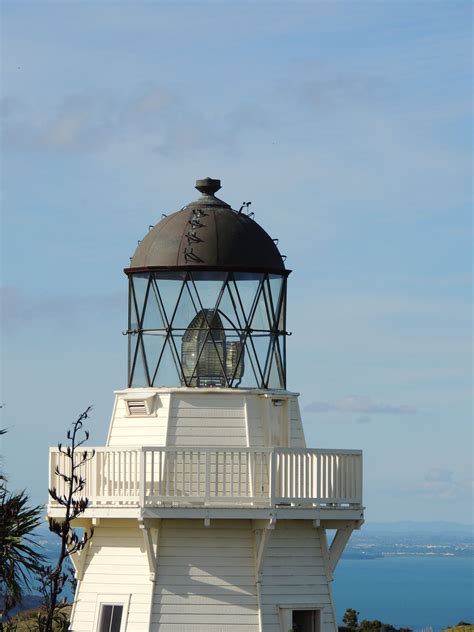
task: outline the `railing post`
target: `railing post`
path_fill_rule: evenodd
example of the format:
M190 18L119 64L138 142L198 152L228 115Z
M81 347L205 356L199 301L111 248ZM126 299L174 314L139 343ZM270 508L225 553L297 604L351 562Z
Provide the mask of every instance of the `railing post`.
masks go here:
M98 455L97 450L91 458L90 465L91 481L89 486L88 484L89 492L86 487L87 497L95 504L97 504L98 490Z
M362 453L361 453L358 458L358 466L357 471L358 469L357 484L357 500L360 505L363 501L362 497L363 481L363 457Z
M211 482L210 478L211 470L211 457L210 459L211 452L208 450L206 450L205 455L205 501L208 502L210 501L210 488Z
M140 506L142 509L145 505L146 493L146 448L142 447L140 453L140 479L139 483L140 501Z
M49 481L48 488L58 487L55 479L54 473L56 458L56 452L54 448L49 448ZM48 495L48 502L51 506L52 502L52 498Z
M270 505L272 508L275 504L276 490L276 481L278 473L277 470L277 454L276 450L272 449L270 456L269 481L270 501Z
M254 492L254 486L255 480L254 482L255 470L255 453L250 450L249 449L248 453L248 487L247 485L248 490L247 492L250 496L253 501L255 495Z

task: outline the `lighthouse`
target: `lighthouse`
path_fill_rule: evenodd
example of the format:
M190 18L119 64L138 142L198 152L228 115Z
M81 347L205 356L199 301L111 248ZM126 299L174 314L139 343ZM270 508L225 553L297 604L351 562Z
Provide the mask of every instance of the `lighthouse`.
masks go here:
M245 204L239 211L217 197L221 181L209 178L195 182L201 197L163 218L142 238L125 271L128 279L128 371L126 388L117 391L105 447L98 447L83 471L89 505L76 525L95 530L92 538L74 560L77 584L70 629L77 632L337 632L336 614L331 587L336 566L352 532L363 523L362 484L362 454L359 450L307 448L296 393L287 390L287 283L290 274L274 240L252 217ZM60 488L64 484L55 472L65 467L64 455L54 447L50 451L50 487ZM48 509L49 516L61 518L61 509L51 499Z

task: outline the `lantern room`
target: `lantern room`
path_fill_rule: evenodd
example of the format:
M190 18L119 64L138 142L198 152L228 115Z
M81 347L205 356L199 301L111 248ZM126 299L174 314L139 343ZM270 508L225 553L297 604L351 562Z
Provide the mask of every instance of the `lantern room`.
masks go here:
M220 180L206 178L195 183L201 197L173 214L166 216L152 228L139 244L125 273L129 276L128 387L157 387L166 386L286 389L286 281L288 274L275 242L253 219L245 203L238 212L215 195L220 188Z

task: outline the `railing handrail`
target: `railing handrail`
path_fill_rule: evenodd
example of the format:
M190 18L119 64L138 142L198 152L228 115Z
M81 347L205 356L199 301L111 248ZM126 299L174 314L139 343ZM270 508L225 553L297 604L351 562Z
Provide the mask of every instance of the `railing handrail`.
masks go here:
M148 451L177 452L189 451L190 452L222 452L263 453L270 454L274 452L280 453L301 454L323 454L339 456L337 455L362 455L363 450L343 449L296 448L280 447L275 447L271 448L265 447L244 447L226 446L212 447L206 446L202 447L198 446L185 446L181 447L173 446L138 446L84 446L84 449L89 452L93 451L102 453L111 451L118 452L122 451L126 452L133 451L141 452ZM59 450L57 446L49 448L49 452L58 452Z
M311 448L246 448L231 446L210 447L188 446L181 447L147 446L88 446L87 450L96 456L83 464L84 472L80 474L86 479L86 493L92 504L105 505L122 503L142 506L165 503L244 503L274 505L280 503L344 505L362 505L362 450L335 450ZM50 448L50 486L58 485L61 494L62 479L55 472L57 466L68 468L67 457L58 447Z

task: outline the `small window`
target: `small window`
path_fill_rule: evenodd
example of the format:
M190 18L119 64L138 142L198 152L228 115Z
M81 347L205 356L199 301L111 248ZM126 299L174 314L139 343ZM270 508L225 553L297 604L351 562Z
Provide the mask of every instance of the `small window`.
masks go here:
M98 632L120 632L123 610L123 605L113 604L104 604L101 606L100 615L99 628Z
M293 604L286 604L279 607L280 619L280 628L282 632L321 632L321 617L322 609L315 604Z
M292 617L292 631L297 632L320 632L320 610L293 610Z

